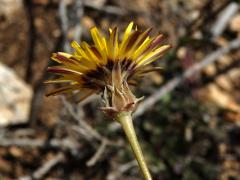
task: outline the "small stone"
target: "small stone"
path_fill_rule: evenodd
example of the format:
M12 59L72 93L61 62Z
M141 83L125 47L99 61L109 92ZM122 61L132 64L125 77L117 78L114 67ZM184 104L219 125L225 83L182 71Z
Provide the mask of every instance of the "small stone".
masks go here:
M237 14L237 15L233 17L230 23L230 29L235 32L240 32L240 14Z
M9 150L10 154L15 157L18 158L23 156L24 154L23 155L23 150L22 150L18 147L10 147Z
M19 78L14 72L14 71L4 65L0 63L0 126L5 126L13 124L26 123L28 120L29 113L32 96L32 89L20 79Z
M209 86L208 84L206 95L207 93L208 100L214 103L218 106L222 108L230 110L236 112L240 112L240 106L236 103L235 99L233 99L231 95L226 92L222 90L215 84L210 84Z
M93 20L91 20L93 19L88 16L83 16L81 20L82 25L87 29L89 29L95 26L95 24Z
M209 65L205 68L204 67L204 71L208 76L212 76L216 74L217 70L215 66L216 65L211 64Z
M22 0L0 0L0 15L3 15L7 17L7 18L11 18L13 17L14 19L14 14L17 10L18 11L23 8L23 4Z
M226 76L225 75L221 75L216 78L216 83L222 88L227 91L229 91L233 89L233 86L230 79Z
M163 78L159 73L155 72L151 72L149 75L151 79L154 83L154 84L159 85L163 83L164 79Z
M239 79L240 77L240 69L239 68L236 68L232 69L232 70L227 73L229 74L227 74L230 79L232 80Z
M186 47L182 47L178 49L180 50L177 51L177 57L182 60L183 59L186 57L187 49Z
M231 65L233 61L231 57L227 55L224 55L220 57L218 63L219 67L223 69L224 68L227 66Z

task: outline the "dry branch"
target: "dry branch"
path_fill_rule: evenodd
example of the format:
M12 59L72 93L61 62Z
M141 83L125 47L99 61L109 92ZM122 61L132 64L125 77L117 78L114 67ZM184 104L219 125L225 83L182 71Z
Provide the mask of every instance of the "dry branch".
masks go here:
M211 34L212 32L213 39L215 39L221 35L226 28L230 20L238 11L240 7L239 6L236 2L231 2L219 15L216 21L213 25L211 29Z
M92 157L92 158L88 160L86 164L88 165L86 166L91 166L95 165L97 161L101 158L101 156L104 152L107 145L107 142L103 140L100 146L96 152Z
M228 44L228 46L219 49L213 52L208 55L200 62L194 65L190 68L183 72L183 74L179 76L174 78L167 83L161 88L156 91L150 96L143 101L139 106L137 110L134 114L135 118L136 117L141 115L152 107L157 102L164 96L172 91L178 86L191 76L196 74L198 73L204 68L208 65L215 62L215 61L219 60L220 57L228 53L232 50L240 48L240 39L235 39Z
M33 173L31 176L21 177L20 176L19 180L24 180L39 179L43 178L51 169L59 163L63 161L64 160L64 156L63 153L58 153L56 156L45 163L34 172Z
M78 148L78 144L75 142L69 139L52 139L48 141L44 140L37 139L21 138L5 138L1 137L0 140L0 147L18 146L19 147L24 148L28 147L33 148L52 148L67 149L74 150Z
M107 5L97 5L87 1L85 1L84 4L85 7L91 8L95 10L102 11L109 14L113 14L121 16L126 15L126 11L123 9L115 6Z
M64 106L72 117L78 122L80 128L82 128L86 131L88 132L88 136L87 139L89 138L93 139L94 138L100 141L102 141L102 139L104 139L100 134L89 125L80 117L79 117L77 113L76 114L71 104L67 102L63 96L62 95L61 99L64 105Z

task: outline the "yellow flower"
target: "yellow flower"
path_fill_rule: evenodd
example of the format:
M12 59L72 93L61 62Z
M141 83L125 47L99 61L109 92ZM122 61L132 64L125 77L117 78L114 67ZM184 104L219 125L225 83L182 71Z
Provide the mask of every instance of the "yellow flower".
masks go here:
M131 92L128 85L134 84L136 78L140 77L146 73L159 69L159 67L152 68L150 69L146 67L149 64L163 56L164 52L170 48L170 45L162 45L163 34L160 34L153 38L149 36L151 29L148 29L143 32L133 27L133 22L131 22L126 29L121 42L119 41L118 32L118 28L109 29L109 37L107 38L101 35L96 27L91 29L91 34L94 44L90 45L84 41L80 45L74 41L71 44L75 51L71 54L60 52L53 54L52 59L60 64L57 66L49 67L47 71L60 75L61 77L57 79L47 81L47 83L59 83L68 82L68 84L49 93L46 95L56 95L64 93L75 92L80 93L80 101L95 93L102 93L106 107L102 109L109 114L115 114L115 112L126 111L133 111L138 100Z

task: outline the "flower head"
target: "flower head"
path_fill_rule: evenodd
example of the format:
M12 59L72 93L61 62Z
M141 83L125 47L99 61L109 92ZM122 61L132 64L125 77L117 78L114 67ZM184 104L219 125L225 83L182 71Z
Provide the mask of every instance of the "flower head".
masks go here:
M149 72L160 69L157 67L148 69L147 65L163 56L164 52L170 48L170 45L162 45L163 34L161 34L152 38L149 36L151 29L147 29L146 31L141 31L136 28L133 28L133 22L131 22L126 29L121 41L119 41L118 32L118 28L109 29L109 37L107 38L101 35L96 27L91 29L91 34L94 44L90 45L84 41L80 45L74 41L71 44L75 51L71 54L60 52L53 54L52 59L60 64L57 66L49 67L47 71L60 75L61 77L57 79L47 81L47 83L60 83L67 82L68 84L49 93L46 95L56 95L64 93L76 92L80 94L80 101L95 93L101 93L105 102L105 107L101 109L103 110L112 116L119 112L126 111L131 112L135 109L136 105L139 100L132 93L128 85L133 85L135 79Z

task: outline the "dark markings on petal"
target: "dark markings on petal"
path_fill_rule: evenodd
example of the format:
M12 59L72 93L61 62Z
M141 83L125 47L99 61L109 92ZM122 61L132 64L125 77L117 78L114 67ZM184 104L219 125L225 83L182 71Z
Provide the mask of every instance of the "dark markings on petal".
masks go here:
M110 59L108 59L108 63L106 64L106 68L110 70L111 71L112 70L114 65L114 61Z
M65 68L61 67L48 67L47 72L59 74L70 74L75 75L73 74L81 76L82 74L80 72Z
M68 71L70 70L57 68L52 67L48 67L47 70L47 72L61 74L72 74L72 72Z
M138 46L140 46L149 35L152 29L153 28L150 28L148 29L141 34L142 36L137 45Z
M161 58L167 50L171 48L171 46L168 46L168 47L161 51L156 54L150 58L145 60L144 64L142 65L149 63L150 62L155 58ZM141 67L140 65L139 67Z
M99 89L99 88L103 89L105 85L106 85L108 81L110 76L109 73L112 72L114 64L115 63L111 60L109 60L107 64L102 66L101 65L99 66L94 70L92 70L84 74L82 78L84 82L85 83L83 83L85 87L95 89Z
M84 77L83 78L83 82L82 87L95 90L98 91L96 90L101 90L103 89L105 85L103 81L96 79L90 79L86 76Z
M113 45L114 46L117 40L118 28L116 27L114 27L113 32L113 43L112 41Z
M154 50L159 44L160 46L160 44L162 41L164 37L163 34L159 34L150 44L142 54L144 54L146 52L150 50Z
M128 71L129 70L131 65L133 62L132 60L128 59L124 59L122 62L122 71Z
M84 92L79 91L77 94L74 98L75 98L75 102L78 103L79 103L84 100L96 92L93 90L88 90Z
M76 65L80 62L72 57L68 58L64 56L59 54L58 52L55 56L55 58L56 58L62 62L65 63L63 62L74 64Z
M154 68L140 70L139 71L140 74L144 74L156 71L159 71L163 69L162 67L152 67Z
M90 48L97 58L101 59L102 57L100 53L99 52L96 47L92 46Z
M59 94L64 93L67 91L72 90L74 90L78 88L76 85L70 85L68 86L62 87L54 90L46 94L46 96L51 96Z
M126 47L127 52L133 45L141 33L140 31L136 31L134 32L133 32L131 36L128 38L130 38L128 43Z
M163 69L164 68L158 67L152 67L154 68L140 69L134 70L130 76L128 77L132 77L130 79L138 77L138 78L141 77L145 76L145 74L150 73L155 71L159 71Z

